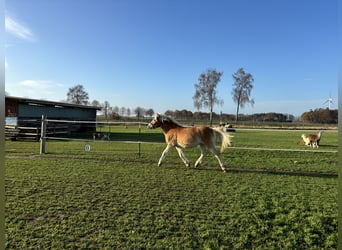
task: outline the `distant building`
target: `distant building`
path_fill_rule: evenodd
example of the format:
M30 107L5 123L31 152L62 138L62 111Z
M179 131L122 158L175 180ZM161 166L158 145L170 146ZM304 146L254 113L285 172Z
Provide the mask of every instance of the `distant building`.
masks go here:
M6 126L25 127L33 127L40 128L42 115L46 115L47 119L77 121L88 121L92 122L96 121L96 116L97 112L101 108L92 106L79 105L61 102L57 102L25 98L18 97L6 96L5 99L5 112ZM72 124L64 123L63 126L68 126L69 130L76 131L81 131L90 130L94 131L96 127L95 124L90 125L86 123L83 124L79 123ZM55 123L49 123L49 125L53 125Z

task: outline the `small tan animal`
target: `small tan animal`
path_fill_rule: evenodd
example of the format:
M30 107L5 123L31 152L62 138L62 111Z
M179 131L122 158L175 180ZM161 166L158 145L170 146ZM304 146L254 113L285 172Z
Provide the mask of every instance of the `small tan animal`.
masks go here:
M310 144L310 139L304 134L301 135L301 136L303 140L305 145L309 146Z
M304 134L301 135L301 136L303 140L304 144L304 145L312 147L318 147L317 141L314 141L310 140L310 138Z
M309 134L308 138L310 139L311 144L315 143L317 147L318 148L320 141L321 137L322 139L323 130L321 130L316 134Z

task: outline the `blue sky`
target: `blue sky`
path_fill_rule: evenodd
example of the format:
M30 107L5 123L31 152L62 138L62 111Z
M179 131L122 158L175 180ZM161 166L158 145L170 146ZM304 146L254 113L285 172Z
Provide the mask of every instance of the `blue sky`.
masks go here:
M162 113L168 110L184 109L195 111L192 97L195 92L194 86L200 74L210 68L224 72L217 89L217 96L224 100L224 106L215 106L214 112L235 113L236 105L232 100L231 92L233 81L232 74L242 67L254 76L254 88L250 96L256 101L254 107L246 106L240 113L280 112L292 114L297 116L311 109L328 107L324 103L331 94L334 102L333 108L337 108L338 71L337 52L337 0L290 0L282 1L262 0L258 1L248 0L171 0L100 0L53 0L49 1L39 0L32 1L13 0L5 2L6 50L5 57L6 91L9 95L59 101L65 100L69 88L81 83L89 94L90 100L107 101L113 106L124 107L133 109L137 107L150 108Z

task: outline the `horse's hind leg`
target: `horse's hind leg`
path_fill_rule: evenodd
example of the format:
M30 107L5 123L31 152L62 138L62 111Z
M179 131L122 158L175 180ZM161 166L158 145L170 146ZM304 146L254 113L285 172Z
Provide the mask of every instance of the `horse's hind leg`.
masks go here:
M164 150L159 160L158 165L159 166L161 166L162 162L166 156L173 147L171 145L167 145L167 146Z
M219 155L215 155L215 156L217 159L220 165L221 169L225 172L226 172L226 165L220 155L218 154Z
M178 151L179 156L182 160L186 166L186 167L190 167L190 163L189 161L184 154L181 148L180 147L176 147L177 153Z
M220 154L216 149L214 146L209 148L211 149L210 150L214 155L218 161L221 168L225 173L226 170L226 165L222 158L221 158Z
M201 155L200 156L196 162L195 164L195 168L196 168L201 164L202 160L206 153L206 146L202 144L200 144L201 151Z

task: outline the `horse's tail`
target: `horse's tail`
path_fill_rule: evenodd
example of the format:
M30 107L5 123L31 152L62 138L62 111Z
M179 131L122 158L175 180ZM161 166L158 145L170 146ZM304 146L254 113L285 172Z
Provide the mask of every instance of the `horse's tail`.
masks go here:
M230 140L233 136L228 133L225 131L223 131L221 127L217 127L213 128L213 130L221 135L222 142L220 151L223 152L225 148L228 148L226 147L231 146L231 140Z

